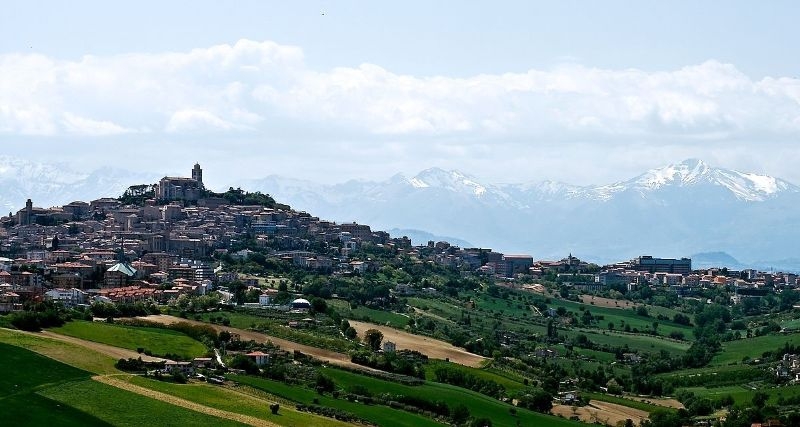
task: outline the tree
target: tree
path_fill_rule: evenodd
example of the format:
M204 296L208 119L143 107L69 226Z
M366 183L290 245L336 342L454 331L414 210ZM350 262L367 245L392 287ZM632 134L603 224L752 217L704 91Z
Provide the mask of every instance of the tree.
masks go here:
M370 329L364 332L364 341L373 351L377 351L380 349L383 338L383 333L376 329Z
M622 389L622 388L616 380L616 379L612 378L607 382L606 386L609 394L616 395L621 395L623 390Z
M451 412L451 417L455 425L459 425L464 424L470 416L470 410L462 403L460 403L454 407Z
M312 299L311 303L312 309L314 313L325 313L327 310L327 304L324 298L316 297Z

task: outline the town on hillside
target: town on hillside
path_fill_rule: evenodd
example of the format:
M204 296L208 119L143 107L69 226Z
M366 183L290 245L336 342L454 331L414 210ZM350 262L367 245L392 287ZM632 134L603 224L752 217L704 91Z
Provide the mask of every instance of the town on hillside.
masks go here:
M164 327L186 339L186 348L167 344L160 351L134 342L135 353L115 364L117 370L179 382L200 381L225 387L243 384L297 404L297 411L368 425L395 425L357 405L375 405L433 425L576 425L572 421L628 426L719 425L757 421L763 425L799 425L800 415L792 409L800 403L800 278L794 273L718 268L693 269L691 259L642 256L602 267L571 255L559 260L536 260L532 255L506 254L487 248L462 248L443 241L419 243L356 223L335 223L280 204L269 195L235 188L218 194L204 187L202 167L195 163L190 177L164 177L157 183L131 186L121 197L72 202L59 207L41 208L28 199L25 208L0 219L0 324L119 346L120 327L135 340ZM444 384L470 390L474 406L436 398L454 391ZM388 395L358 383L366 376L405 391ZM414 387L432 387L427 395L415 397ZM286 385L308 391L309 396L280 389Z

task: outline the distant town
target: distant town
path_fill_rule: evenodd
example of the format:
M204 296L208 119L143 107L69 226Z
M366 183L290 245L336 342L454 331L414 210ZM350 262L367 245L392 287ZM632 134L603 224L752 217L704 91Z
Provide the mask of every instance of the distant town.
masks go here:
M640 256L629 261L603 266L586 263L571 255L559 261L535 260L533 256L505 254L484 248L459 248L448 243L430 241L423 245L415 245L406 237L393 238L386 232L372 230L369 225L350 223L338 224L283 207L238 203L205 191L201 166L195 163L190 177L164 177L155 185L131 187L124 197L72 202L61 207L39 208L29 199L25 208L2 219L0 233L0 263L0 313L20 309L25 300L53 300L71 306L99 301L128 303L151 300L163 303L182 294L202 295L220 286L227 303L233 294L223 291L226 284L239 280L238 274L228 270L219 257L224 254L241 261L253 253L250 249L233 250L243 239L252 239L268 251L269 256L302 268L338 275L345 275L379 269L379 262L351 257L365 243L431 263L513 283L515 277L538 279L553 273L568 287L580 291L596 292L622 286L631 291L643 286L662 287L682 297L692 297L698 290L719 287L731 289L730 304L741 304L744 299L762 297L770 291L797 288L800 282L797 274L720 268L693 270L689 258L674 259ZM405 284L398 284L396 291L405 296L415 291ZM268 293L259 300L261 304L271 304ZM258 281L249 278L245 284L255 287ZM124 203L130 201L138 198L139 204ZM431 288L421 292L436 292Z

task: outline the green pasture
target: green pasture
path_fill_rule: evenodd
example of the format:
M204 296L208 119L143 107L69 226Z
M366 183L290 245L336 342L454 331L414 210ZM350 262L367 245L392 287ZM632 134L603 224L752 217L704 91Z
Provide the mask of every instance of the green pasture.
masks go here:
M127 426L136 427L144 425L171 426L178 427L192 425L241 426L242 424L233 421L207 415L120 389L92 380L85 380L65 384L58 387L49 388L39 393L44 396L92 415L115 426Z
M794 345L800 345L800 333L792 333L790 334L775 334L758 337L748 338L722 343L722 351L713 358L711 362L712 365L722 365L736 363L741 363L743 358L747 357L754 359L761 357L764 352L777 350L782 347L787 343Z
M284 426L292 426L303 427L312 425L322 427L341 427L350 425L333 419L319 416L304 412L297 411L293 406L281 405L278 415L273 415L268 406L274 402L215 385L200 383L179 384L166 382L135 376L130 376L126 381L146 388L175 396L210 407L226 411L254 417Z
M136 351L139 347L150 351L154 356L162 356L168 354L178 355L182 359L187 360L204 355L209 351L203 344L189 337L183 333L166 329L128 326L101 322L73 321L67 323L60 327L49 329L53 332L78 338Z
M294 385L288 385L284 383L257 377L232 375L229 378L238 382L292 401L305 404L312 404L314 399L318 399L320 405L345 411L381 426L392 427L413 427L417 426L426 427L443 426L429 418L384 406L374 405L368 405L356 402L352 402L342 399L335 399L327 395L321 395L309 389Z
M333 368L324 368L323 371L339 385L354 384L361 384L374 394L389 393L399 395L413 396L434 402L441 400L449 404L462 403L468 407L473 417L485 417L491 419L494 426L516 426L518 421L521 425L570 426L578 424L571 421L518 408L516 415L512 415L509 410L511 405L473 391L449 385L430 382L417 386L410 386L375 378L367 377L353 373Z

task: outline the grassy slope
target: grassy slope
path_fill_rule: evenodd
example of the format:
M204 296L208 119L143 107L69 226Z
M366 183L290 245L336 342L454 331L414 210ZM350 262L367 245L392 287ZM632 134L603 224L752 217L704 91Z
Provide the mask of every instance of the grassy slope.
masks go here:
M90 379L91 373L69 366L26 349L7 344L0 343L0 407L2 411L4 425L48 425L104 426L108 425L137 426L150 421L158 425L190 425L195 424L240 425L187 410L98 383Z
M243 424L203 414L123 390L91 380L86 380L44 390L39 394L91 414L116 426L127 426L136 427L144 425L171 426L178 427L192 425L236 426Z
M694 393L699 396L713 398L717 398L729 395L733 397L736 404L742 405L746 405L750 404L756 391L766 393L769 397L768 403L773 404L777 404L779 395L785 398L800 395L800 385L787 386L772 388L762 388L754 390L741 386L730 386L710 388L700 387L692 387L683 389Z
M266 420L284 426L302 426L341 427L350 425L336 420L298 411L292 407L281 405L278 416L270 414L269 405L271 401L247 395L222 387L202 383L184 384L167 383L141 377L131 376L125 380L143 387L172 395L218 409L250 416Z
M42 336L38 336L16 331L0 329L0 342L27 349L75 367L98 374L116 373L120 372L114 367L115 359L74 344L59 341Z
M208 351L204 345L180 332L164 329L135 327L98 322L72 321L60 327L50 329L52 332L132 350L139 348L147 349L155 355L176 354L185 360L204 355Z
M337 384L351 384L358 383L364 385L374 394L389 393L420 397L432 401L443 400L449 404L462 403L468 407L472 416L477 417L485 417L491 419L494 426L516 426L518 420L523 425L569 426L578 424L569 421L523 409L517 407L517 415L513 416L509 411L512 406L481 394L449 385L430 382L420 386L408 386L388 381L366 377L333 368L325 368L324 372L333 378Z
M738 340L723 343L723 350L712 359L711 365L722 365L734 363L740 363L744 357L749 357L752 359L759 358L766 351L776 350L788 342L794 345L800 345L800 333L795 333L791 334L777 334Z
M231 376L231 379L289 400L306 404L311 404L315 398L319 400L320 405L343 410L381 426L392 427L440 426L442 425L427 418L407 412L382 406L361 404L341 399L337 399L324 395L320 395L306 388L288 385L284 383L251 376Z

